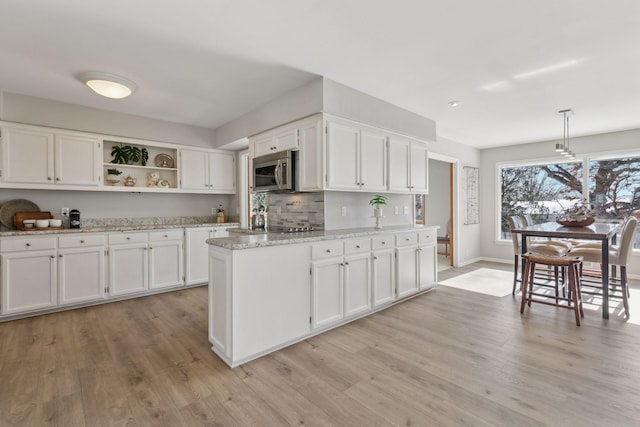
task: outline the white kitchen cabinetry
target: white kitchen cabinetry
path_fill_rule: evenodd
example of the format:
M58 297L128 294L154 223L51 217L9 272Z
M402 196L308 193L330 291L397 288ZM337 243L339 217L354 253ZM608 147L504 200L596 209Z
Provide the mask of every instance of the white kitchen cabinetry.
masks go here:
M393 235L386 235L384 236L377 236L372 238L372 305L376 307L394 302L395 296L395 248Z
M149 233L149 289L156 289L169 287L180 286L184 284L183 275L183 237L182 230L176 229L174 230L155 231Z
M100 143L97 137L91 135L58 133L24 126L15 128L9 127L2 127L2 183L21 184L21 188L26 188L29 184L35 188L47 188L54 185L76 187L97 187L101 182L100 163Z
M74 235L60 237L58 244L58 282L59 296L58 301L60 305L73 304L103 299L105 295L105 279L106 235Z
M394 192L423 193L428 194L428 150L424 143L395 135L389 137L388 147L389 167L389 191Z
M182 189L199 190L224 194L235 194L235 154L230 152L209 151L185 149L180 149L180 186Z
M254 140L252 145L253 151L253 157L259 157L265 155L287 150L297 150L299 147L298 128L294 125L287 125L263 134Z
M386 135L369 128L337 121L329 120L327 124L327 189L340 190L385 191L386 187Z
M57 304L56 273L57 264L56 259L56 239L49 237L44 238L31 237L16 239L3 239L0 243L0 266L2 281L2 290L1 313L5 315L27 312L53 307Z
M142 292L148 289L148 254L147 233L115 233L108 236L109 246L109 284L108 291L110 296L117 296L140 292Z
M196 227L185 229L185 285L206 284L208 280L208 251L209 247L206 241L211 238L228 237L229 234L225 227Z
M297 340L310 333L310 289L309 282L310 244L293 244L232 251L210 245L209 320L209 339L216 353L231 366L236 366L267 350L274 350Z
M322 120L316 117L309 120L304 121L298 125L299 137L299 152L297 170L298 181L297 188L300 191L319 191L323 189L323 166L324 162L323 149L323 131Z
M418 258L418 239L417 233L401 233L396 235L397 282L397 298L401 298L410 295L419 291Z
M420 290L430 289L436 286L437 282L437 247L436 243L437 239L437 233L435 229L430 231L423 231L418 233L418 262L419 284Z
M344 240L313 244L312 249L312 260L311 264L312 276L312 328L316 329L369 310L371 306L371 291L370 242L368 238Z

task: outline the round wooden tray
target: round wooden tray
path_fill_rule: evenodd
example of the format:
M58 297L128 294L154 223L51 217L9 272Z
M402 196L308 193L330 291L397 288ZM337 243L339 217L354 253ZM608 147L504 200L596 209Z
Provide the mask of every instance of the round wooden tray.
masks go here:
M40 212L40 208L34 203L28 200L24 199L15 199L6 202L0 206L0 223L6 227L11 229L14 228L14 217L17 212Z
M585 227L590 225L594 223L595 219L593 217L589 217L589 218L580 221L562 220L556 220L557 223L562 225L566 227Z

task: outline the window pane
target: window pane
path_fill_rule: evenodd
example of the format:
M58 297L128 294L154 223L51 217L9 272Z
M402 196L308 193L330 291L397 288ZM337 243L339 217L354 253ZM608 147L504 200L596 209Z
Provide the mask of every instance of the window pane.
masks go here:
M501 218L501 239L511 239L507 219L510 215L531 214L535 223L555 220L564 208L571 205L574 201L582 198L582 184L583 170L582 163L571 162L554 164L503 168L501 172L502 197Z
M596 219L623 220L632 215L640 218L640 157L622 157L614 159L594 160L589 161L589 199L596 212ZM640 248L640 234L636 234L634 248Z

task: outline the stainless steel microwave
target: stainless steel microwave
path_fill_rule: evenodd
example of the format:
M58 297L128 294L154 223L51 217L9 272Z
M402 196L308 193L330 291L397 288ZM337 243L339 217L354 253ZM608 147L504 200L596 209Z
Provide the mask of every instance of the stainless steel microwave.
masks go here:
M295 191L295 152L291 151L285 151L254 158L253 163L253 179L254 191Z

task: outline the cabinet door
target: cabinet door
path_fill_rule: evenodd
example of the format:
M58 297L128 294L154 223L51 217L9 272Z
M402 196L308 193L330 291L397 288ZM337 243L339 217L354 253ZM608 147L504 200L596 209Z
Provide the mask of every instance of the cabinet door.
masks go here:
M410 165L409 161L411 142L396 136L390 136L388 144L388 156L389 190L396 192L410 192Z
M360 153L360 178L362 190L371 191L383 191L387 189L386 170L387 152L386 154L387 140L387 136L367 130L363 130L361 134Z
M344 295L345 307L344 312L346 317L370 310L371 304L370 253L362 254L344 257Z
M185 261L186 285L191 285L203 283L207 283L208 279L208 246L205 241L212 237L213 230L212 226L211 228L199 228L187 229L185 235Z
M318 120L311 123L301 125L299 131L300 146L299 153L297 170L299 179L298 188L301 191L315 191L322 190L323 184L322 125L322 121Z
M343 275L343 265L342 258L333 258L328 260L316 261L312 261L312 328L318 328L335 322L343 318L344 312L342 277Z
M348 126L332 122L328 122L327 151L327 169L328 179L327 186L331 189L357 190L360 188L359 169L359 146L360 132L358 128Z
M58 254L58 265L59 301L60 305L70 304L102 299L104 295L105 260L104 247L91 247L87 248L77 248L60 250Z
M414 142L411 146L411 165L410 169L411 173L411 191L415 193L422 193L427 194L429 189L428 186L428 151L425 144Z
M296 150L299 146L298 131L297 127L286 129L281 132L276 133L274 137L275 146L276 148L273 152L288 150Z
M194 150L180 150L180 187L186 189L198 189L205 190L209 189L208 154L207 152Z
M143 244L111 246L109 250L109 295L115 296L145 291L147 288L148 269L147 244Z
M218 227L213 227L212 231L212 238L216 238L229 237L229 233L226 228Z
M419 282L420 290L429 289L435 287L437 282L437 251L435 245L429 245L419 247Z
M182 267L183 265L183 252L182 241L176 241L154 242L149 245L149 289L155 289L183 285Z
M392 302L395 298L394 263L394 249L381 250L374 251L372 255L372 269L373 273L372 282L373 306L375 307Z
M216 153L209 153L209 161L210 189L218 193L235 193L235 153Z
M274 137L272 134L268 136L259 137L252 142L253 150L253 157L258 157L273 153L276 148Z
M55 180L56 184L89 186L99 186L101 175L100 166L100 144L97 138L80 136L59 134L55 136Z
M413 246L402 248L397 248L397 297L400 298L413 294L419 290L418 285L418 282L417 248Z
M54 137L53 133L33 130L2 128L2 181L7 183L42 184L54 184L54 178L53 145Z
M2 314L11 314L36 310L56 306L57 302L56 293L56 262L55 251L40 251L36 252L29 252L4 254L0 256L0 262L2 273Z

